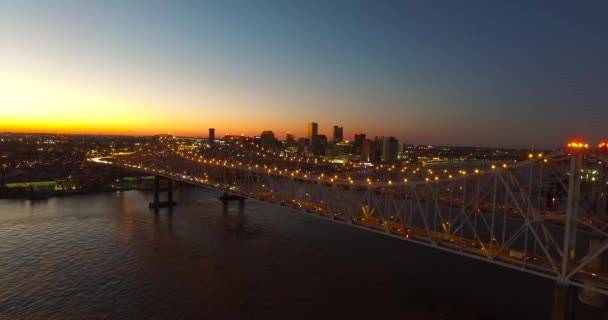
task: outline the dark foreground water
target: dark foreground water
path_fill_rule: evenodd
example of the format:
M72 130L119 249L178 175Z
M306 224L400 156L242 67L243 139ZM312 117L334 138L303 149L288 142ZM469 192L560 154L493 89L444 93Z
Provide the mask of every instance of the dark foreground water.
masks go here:
M195 188L181 188L176 194L178 205L170 215L164 208L156 214L146 206L152 195L136 191L85 195L40 201L0 200L0 319L374 319L379 318L410 319L548 319L553 285L550 281L500 267L326 221L284 208L249 200L243 214L239 214L235 202L226 216L215 192Z

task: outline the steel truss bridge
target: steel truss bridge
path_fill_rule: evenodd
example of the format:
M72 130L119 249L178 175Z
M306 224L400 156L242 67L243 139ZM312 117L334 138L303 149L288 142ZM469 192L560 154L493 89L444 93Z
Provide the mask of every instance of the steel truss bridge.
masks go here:
M483 170L448 172L422 171L418 168L395 170L390 166L383 167L337 166L318 159L303 159L266 150L245 139L205 148L198 151L181 151L173 139L158 139L132 153L99 159L95 161L152 175L160 176L300 210L329 220L536 275L556 281L558 285L581 287L579 298L591 301L605 299L608 294L608 154L583 148L568 148L549 154L531 154L527 160L509 164L497 164Z

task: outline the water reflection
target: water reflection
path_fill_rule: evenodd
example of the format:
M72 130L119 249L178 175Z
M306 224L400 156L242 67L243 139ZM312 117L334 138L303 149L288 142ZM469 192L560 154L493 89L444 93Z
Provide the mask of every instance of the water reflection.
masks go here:
M0 318L80 319L87 318L133 319L146 318L209 318L213 319L266 318L374 318L401 315L414 319L458 318L470 313L482 318L497 319L545 317L550 305L551 282L523 274L334 224L256 201L247 200L244 208L239 209L238 201L225 208L218 199L219 194L197 189L181 189L176 192L177 207L172 208L148 209L151 194L134 191L86 195L69 198L55 198L36 203L7 200L0 201Z

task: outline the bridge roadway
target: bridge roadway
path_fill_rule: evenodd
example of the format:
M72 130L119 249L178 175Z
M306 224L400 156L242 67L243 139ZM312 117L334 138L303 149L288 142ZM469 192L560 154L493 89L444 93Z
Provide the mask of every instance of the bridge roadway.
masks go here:
M514 242L508 243L495 241L495 233L489 234L491 241L483 241L482 237L472 232L463 233L466 217L461 218L460 235L450 231L444 223L437 231L428 227L420 227L421 223L408 223L373 216L373 209L366 214L364 205L362 215L351 214L338 210L333 210L326 205L296 197L285 197L278 193L250 189L231 182L239 174L244 177L271 177L306 185L331 185L331 189L342 188L361 192L374 191L382 191L395 187L395 183L372 183L341 178L333 178L329 184L328 178L319 175L309 176L305 174L297 175L276 169L256 168L249 165L230 164L220 161L204 162L199 159L182 157L170 159L170 165L163 159L159 161L139 157L138 162L127 158L113 158L107 161L97 158L92 161L153 175L157 175L191 184L222 191L287 207L309 213L314 216L324 218L334 222L439 249L526 272L554 280L559 280L559 269L562 259L553 255L532 253ZM502 209L510 219L526 220L524 214L531 218L530 212L523 212L519 207L479 201L475 203L469 200L456 198L424 196L417 193L401 194L392 193L392 197L403 198L416 198L416 204L434 201L436 205L441 205L446 208L456 205L477 208L478 214L473 217L484 216L488 218L490 207ZM601 270L595 270L586 265L581 266L571 259L566 266L569 284L608 294L608 272ZM566 221L565 215L554 212L540 212L541 220L562 227ZM408 187L429 185L426 181L407 182ZM218 172L225 176L219 179ZM595 221L596 225L602 221Z

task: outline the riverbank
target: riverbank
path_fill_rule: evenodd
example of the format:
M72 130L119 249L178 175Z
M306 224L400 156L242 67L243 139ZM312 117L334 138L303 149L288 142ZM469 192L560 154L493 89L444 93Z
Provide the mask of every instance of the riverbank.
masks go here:
M63 197L77 195L96 193L135 190L153 190L153 177L124 177L93 181L71 180L44 181L17 183L10 183L0 187L0 199L27 199L32 200L47 199L53 197Z

